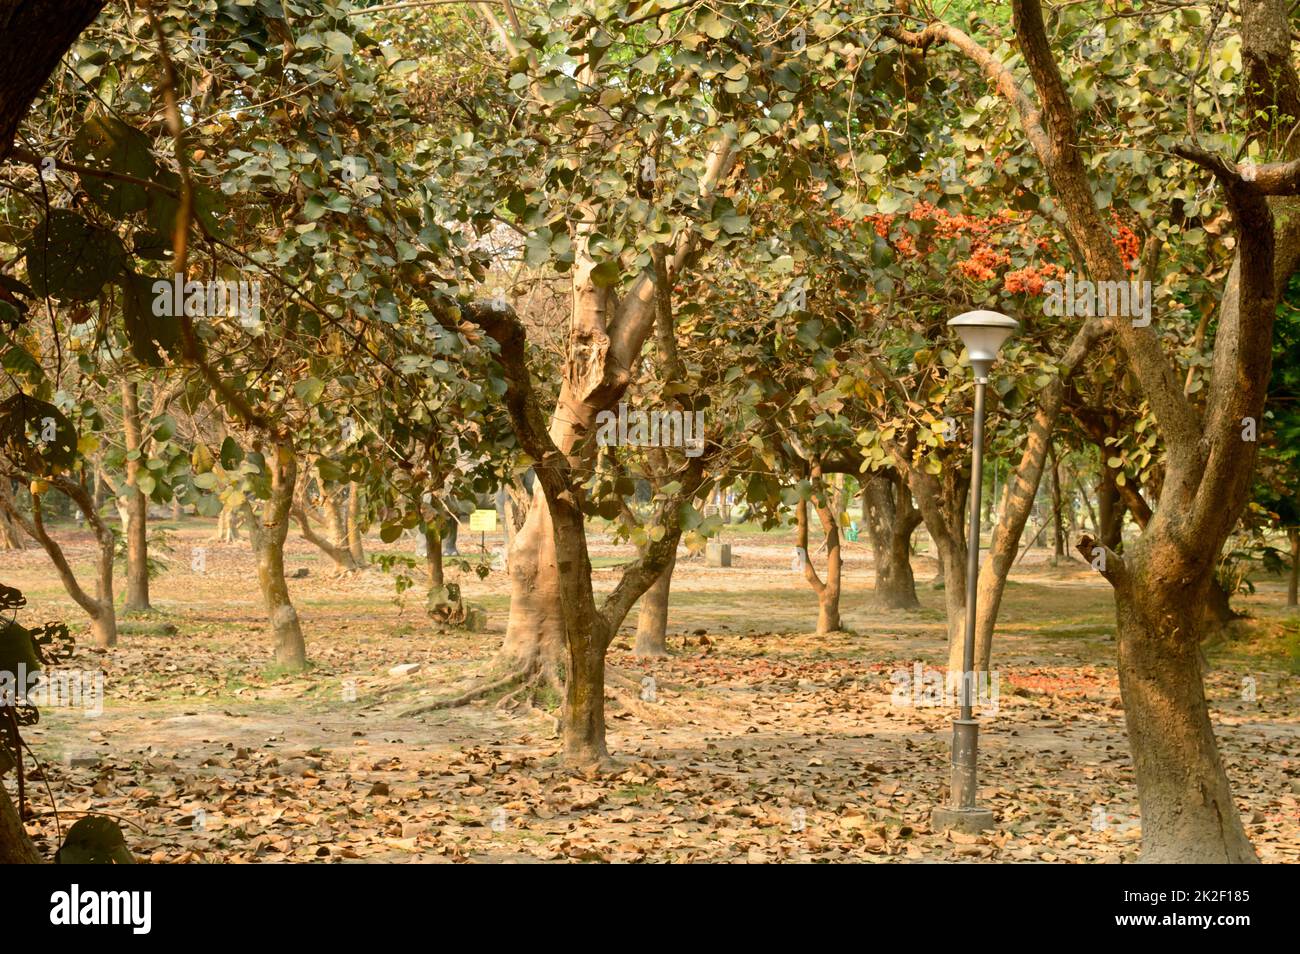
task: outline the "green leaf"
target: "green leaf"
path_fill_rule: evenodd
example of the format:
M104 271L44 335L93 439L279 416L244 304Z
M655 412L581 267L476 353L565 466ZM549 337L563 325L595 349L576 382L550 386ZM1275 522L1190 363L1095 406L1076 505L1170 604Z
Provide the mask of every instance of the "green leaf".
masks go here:
M224 440L220 449L219 458L224 469L231 470L237 467L244 459L244 453L236 441L228 435Z
M124 326L132 353L143 364L155 367L162 366L162 351L175 355L179 354L180 338L179 319L170 315L155 315L154 304L157 297L154 288L155 282L167 283L165 279L154 279L144 275L128 271L121 280Z
M620 273L619 263L617 259L608 259L593 268L590 274L592 282L598 287L604 288L613 285L618 281Z
M109 115L93 115L82 124L73 141L72 150L81 165L150 180L156 175L157 167L151 152L151 142L146 134ZM134 183L82 174L80 178L81 186L95 203L111 215L118 217L144 210L149 202L147 187Z
M0 672L9 673L18 673L20 664L29 672L39 671L41 667L30 632L22 626L14 622L5 621L0 626Z
M314 376L294 383L293 388L294 392L305 405L314 405L318 403L323 393L325 386L324 382Z
M37 296L47 295L64 300L90 300L96 298L104 286L122 271L126 257L126 251L117 235L93 225L77 213L63 209L53 209L46 220L36 226L24 247L29 280Z
M324 34L324 39L326 47L334 53L346 55L353 53L353 41L347 34L337 31L329 31Z

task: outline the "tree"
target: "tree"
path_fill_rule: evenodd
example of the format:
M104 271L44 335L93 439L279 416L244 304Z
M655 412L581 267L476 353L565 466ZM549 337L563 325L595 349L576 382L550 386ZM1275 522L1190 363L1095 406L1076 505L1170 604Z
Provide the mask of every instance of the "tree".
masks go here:
M1224 288L1213 355L1213 377L1224 385L1212 389L1200 414L1191 407L1151 326L1118 319L1111 324L1139 390L1151 408L1168 452L1164 482L1151 520L1123 557L1085 536L1079 550L1097 564L1116 592L1121 684L1142 809L1144 858L1153 861L1254 861L1256 856L1243 830L1216 745L1205 702L1199 659L1200 614L1220 551L1247 500L1257 444L1243 440L1243 421L1260 419L1267 387L1277 286L1294 271L1297 251L1284 228L1276 235L1271 200L1295 192L1290 161L1251 166L1245 173L1197 141L1182 141L1171 131L1166 137L1171 151L1213 175L1225 193L1237 242L1233 267ZM1054 55L1037 0L1013 0L1014 29L1038 99L1023 91L1009 70L963 32L943 23L931 23L920 34L898 33L910 45L951 44L979 66L1018 111L1023 129L1045 168L1073 239L1094 281L1127 282L1126 270L1098 208L1084 162L1076 111ZM1300 111L1290 100L1296 83L1288 55L1277 57L1276 37L1287 37L1284 6L1270 1L1243 3L1242 31L1243 61L1252 65L1254 89L1271 98L1275 116L1289 128ZM1272 130L1267 141L1291 142Z

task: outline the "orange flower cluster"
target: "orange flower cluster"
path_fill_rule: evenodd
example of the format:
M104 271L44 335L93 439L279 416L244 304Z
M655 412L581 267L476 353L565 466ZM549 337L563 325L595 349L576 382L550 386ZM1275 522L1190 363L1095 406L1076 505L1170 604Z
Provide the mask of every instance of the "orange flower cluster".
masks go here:
M1014 294L1041 295L1047 281L1063 279L1065 272L1064 268L1053 263L1048 263L1037 267L1031 265L1024 268L1007 272L1004 278L1004 289L1007 293Z
M959 274L976 281L995 281L1001 276L1004 291L1009 294L1042 295L1047 282L1064 279L1066 268L1051 262L1010 270L1011 254L1005 247L1008 240L1047 255L1053 251L1053 242L1049 236L1029 234L1029 213L1006 208L985 217L950 212L929 202L919 202L905 214L907 220L933 223L933 240L951 240L964 237L970 240L971 250L969 257L952 265ZM931 249L906 229L893 230L901 215L880 213L864 217L864 222L879 236L888 240L899 258L915 258ZM1116 243L1127 265L1137 258L1138 237L1115 217Z
M1119 252L1125 267L1131 269L1138 259L1140 251L1140 245L1137 235L1130 229L1122 223L1117 212L1112 210L1112 220L1116 230L1113 240Z
M955 268L964 275L974 280L987 281L996 278L998 269L1005 267L1011 262L1009 254L985 243L980 243L974 247L970 258L957 262Z

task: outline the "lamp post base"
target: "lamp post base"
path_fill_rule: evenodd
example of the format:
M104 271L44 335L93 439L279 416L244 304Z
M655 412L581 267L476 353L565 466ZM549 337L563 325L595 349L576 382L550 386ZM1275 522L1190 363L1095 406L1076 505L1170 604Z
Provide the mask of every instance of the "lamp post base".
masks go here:
M991 810L977 807L965 808L944 807L936 807L932 810L931 823L933 830L937 832L951 830L966 834L975 834L994 827L994 815Z

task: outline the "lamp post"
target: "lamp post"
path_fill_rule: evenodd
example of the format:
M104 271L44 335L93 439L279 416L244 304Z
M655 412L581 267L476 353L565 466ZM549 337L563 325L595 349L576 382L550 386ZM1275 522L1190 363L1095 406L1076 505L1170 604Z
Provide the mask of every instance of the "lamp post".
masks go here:
M959 717L953 720L950 804L934 808L931 822L936 830L953 829L971 834L991 827L995 818L990 810L976 806L978 727L973 710L975 634L980 542L980 518L985 401L985 393L989 372L1003 343L1019 326L1015 320L1001 313L980 310L963 313L948 322L949 327L955 329L965 344L976 383L973 419L971 479L969 497L968 553L966 607Z

